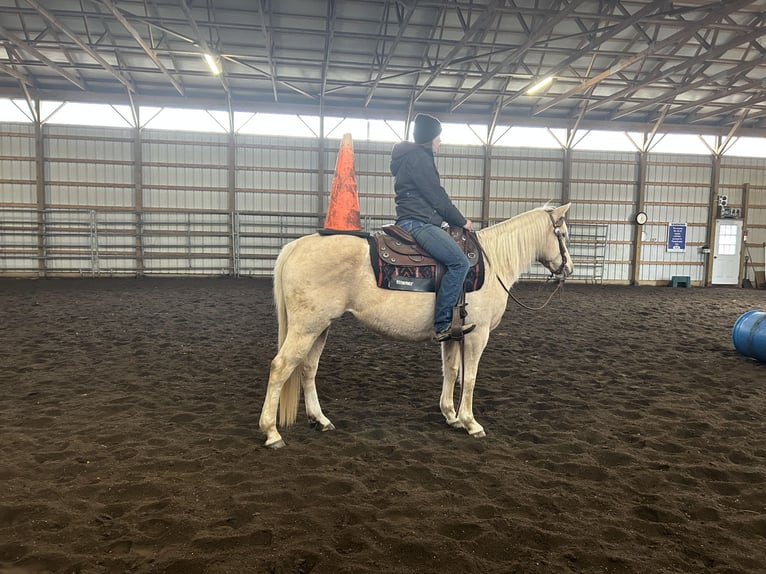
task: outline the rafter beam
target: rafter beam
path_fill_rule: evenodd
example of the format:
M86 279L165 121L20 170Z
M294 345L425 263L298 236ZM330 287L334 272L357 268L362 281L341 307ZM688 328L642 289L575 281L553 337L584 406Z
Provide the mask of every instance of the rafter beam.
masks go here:
M709 86L720 80L745 73L750 70L766 63L766 54L753 60L747 61L728 69L723 70L711 76L702 77L702 79L682 85L677 88L668 91L650 100L644 101L629 108L620 111L610 117L615 120L625 117L647 107L672 100L681 94L688 92L701 87ZM726 92L725 95L732 92ZM717 97L724 97L720 95Z
M456 54L469 42L477 35L486 31L487 27L495 16L498 9L505 4L505 0L492 0L483 14L475 20L473 24L466 32L459 42L454 44L452 48L442 60L440 64L434 68L429 76L417 92L415 97L416 101L420 98L435 80L452 61Z
M184 93L183 88L164 65L154 51L144 40L135 28L112 2L111 0L97 0L108 8L115 17L135 40L163 74L167 77L170 82L183 97Z
M265 39L267 60L269 67L274 101L278 103L278 95L276 78L277 74L276 67L273 55L273 41L271 33L271 17L270 6L267 0L258 0L258 9L261 22L261 28Z
M23 85L29 86L33 86L31 79L27 75L11 66L7 65L3 63L0 63L0 71L3 72L19 81Z
M520 58L533 46L552 31L556 25L571 15L577 7L586 0L572 0L568 6L558 12L554 17L545 19L543 23L538 29L533 31L522 45L515 49L505 56L505 58L486 73L482 75L481 79L456 102L452 107L451 112L456 109L472 96L484 85L489 81L497 76L497 74L508 67L512 61Z
M364 106L367 107L372 99L375 91L384 73L387 68L396 49L402 39L413 14L415 13L416 0L414 0L410 5L404 8L404 14L400 21L397 34L386 52L386 56L379 66L375 79L369 89L366 97Z
M324 98L329 70L330 55L332 48L332 44L335 28L335 20L336 16L335 7L335 0L328 0L327 5L327 11L325 31L325 47L321 75L321 81L320 98Z
M657 81L688 69L697 64L712 60L719 57L728 51L744 43L756 38L766 35L766 27L757 25L750 33L714 48L709 51L698 55L667 69L654 74L635 85L631 85L619 91L598 100L593 103L592 108L595 108L611 101L617 100L630 94L644 87L649 86Z
M624 20L618 25L608 27L584 48L569 56L546 73L545 76L554 76L560 73L567 68L573 63L584 56L588 55L605 42L611 39L626 29L637 24L640 21L649 15L661 9L667 4L667 0L653 0L643 8ZM508 96L503 104L504 108L519 97L523 96L540 78L535 78L522 87L512 95Z
M149 34L150 44L155 51L160 46L164 44L166 48L165 52L173 67L177 72L178 76L177 79L183 88L183 75L178 72L179 68L174 55L172 46L168 39L170 34L161 29L159 37L155 42L154 27L150 24L146 23L139 19L134 18L133 16L123 9L122 13L131 16L133 22L139 22L145 25ZM146 14L150 14L156 17L159 15L159 11L154 0L144 0L144 7Z
M731 113L743 112L754 105L766 101L766 90L762 90L753 94L744 101L737 103L729 104L722 106L717 110L703 114L696 114L690 120L693 124L708 118ZM762 88L766 82L765 80L760 80L752 83L752 85L760 85ZM719 97L724 97L733 93L731 91L726 94L720 94ZM696 107L698 102L695 102L686 107ZM680 110L673 110L673 114ZM755 114L751 114L751 119ZM744 91L743 89L737 91Z
M10 43L20 50L25 51L45 64L57 73L81 89L86 90L86 85L75 76L64 69L58 64L50 59L32 45L28 44L0 24L0 34Z
M747 80L744 84L737 86L728 86L708 96L679 105L671 109L670 115L674 115L691 109L698 108L704 105L714 102L719 99L729 97L739 93L746 92L754 89L763 88L766 82L763 78L756 80ZM718 114L709 114L713 116ZM709 117L706 113L705 117Z
M110 24L105 17L100 4L96 4L95 7L97 17L100 22L103 29L98 41L100 43L105 39L107 39L114 51L114 56L118 65L118 70L122 73L126 74L128 79L135 85L134 80L131 75L131 69L123 55L124 48L119 46L115 37L110 28ZM88 24L88 17L83 10L83 22L90 41L90 36ZM82 7L83 0L79 0Z
M93 59L97 61L105 70L122 84L130 91L135 91L135 87L132 82L127 79L110 65L104 58L97 53L84 42L80 38L40 4L37 0L24 0L29 4L46 20L53 26L59 30L72 40L75 44Z
M198 45L202 48L203 52L202 57L205 53L213 57L215 55L201 32L186 0L180 0L180 5L184 13L189 24L192 28L195 34ZM227 93L231 91L222 65L218 77L224 89ZM223 58L221 58L221 65L223 61Z
M689 23L687 27L650 46L645 49L622 60L617 64L578 85L534 110L533 116L543 112L574 95L582 92L639 61L667 48L686 41L700 29L721 19L725 16L752 3L755 0L731 0L719 3L718 8L713 10L706 16L698 20Z

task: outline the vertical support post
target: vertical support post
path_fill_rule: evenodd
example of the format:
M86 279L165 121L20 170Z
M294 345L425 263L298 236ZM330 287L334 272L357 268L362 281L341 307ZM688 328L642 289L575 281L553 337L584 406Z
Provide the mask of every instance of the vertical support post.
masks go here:
M227 154L227 209L230 223L229 270L229 274L234 277L239 277L239 235L237 227L238 224L236 198L236 143L235 136L231 128L228 135Z
M711 189L709 201L709 209L708 226L706 240L706 244L709 248L709 253L706 255L704 287L712 285L713 261L715 254L716 226L718 199L720 188L721 154L717 151L712 155L711 178ZM718 145L716 149L721 149Z
M324 220L323 217L323 203L325 195L325 171L326 167L325 138L325 121L323 95L320 107L319 130L318 155L318 191L317 214L317 228L323 227Z
M648 156L647 150L643 150L637 153L638 164L638 168L636 192L636 213L645 210L647 166ZM638 225L634 225L631 282L632 285L639 285L642 247L643 239L643 226Z
M568 146L563 148L563 159L562 182L561 203L565 204L570 201L571 191L571 177L572 155L572 149Z
M135 241L135 252L136 274L139 278L144 275L143 223L144 214L143 199L143 176L142 145L141 128L136 120L133 136L133 171L134 193Z
M481 226L485 227L489 225L489 210L491 191L491 151L492 147L490 143L486 143L483 147L484 154L483 163L483 182L482 195L481 218Z
M46 208L45 179L45 150L43 129L40 112L40 100L36 98L34 103L35 107L35 120L34 124L35 132L36 192L37 212L37 245L38 275L45 278L47 267L47 252L46 229L45 212Z
M229 239L230 243L229 250L229 274L233 277L239 277L240 270L239 265L239 221L237 214L236 187L236 138L234 124L234 114L231 102L231 93L227 91L228 130L227 147L227 207L229 223Z
M89 213L90 241L91 269L91 277L95 277L100 274L99 262L98 235L97 211L91 209Z
M743 231L742 248L740 251L739 277L746 278L744 265L745 263L746 251L747 243L745 238L747 234L748 211L749 205L749 197L750 183L744 183L742 187L742 211Z

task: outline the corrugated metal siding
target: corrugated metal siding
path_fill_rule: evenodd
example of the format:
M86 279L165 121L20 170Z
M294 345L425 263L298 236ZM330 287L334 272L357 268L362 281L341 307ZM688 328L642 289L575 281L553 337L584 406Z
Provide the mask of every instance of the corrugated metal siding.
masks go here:
M491 149L490 164L489 202L487 206L488 224L494 224L549 202L560 203L562 195L563 167L563 152L556 150L549 150L499 147ZM541 278L548 274L543 266L535 263L527 273L523 274L521 278Z
M224 274L228 272L230 260L230 226L228 180L228 135L145 130L142 137L142 158L143 206L145 213L142 220L144 269L150 273L201 273Z
M442 186L446 189L453 202L467 218L480 220L482 212L484 149L477 146L454 146L442 144L436 159L437 168L440 173Z
M392 145L387 143L370 142L354 143L354 154L360 210L363 221L363 227L368 231L379 228L383 224L392 223L395 219L394 184L393 176L390 172L390 161ZM335 158L338 149L331 148L328 152L328 161L332 162L328 166L331 172L326 180L327 189L330 189Z
M50 207L130 207L133 203L131 131L114 128L89 128L69 126L44 126L46 202Z
M271 275L274 261L282 246L290 240L317 230L320 210L320 201L318 167L318 141L306 138L297 138L237 135L236 140L236 214L235 230L238 246L236 253L239 274Z
M132 132L126 129L47 125L43 127L44 151L46 268L53 272L91 274L103 272L125 272L135 270L135 253L126 248L124 244L133 244L136 231L131 211L134 200L132 144Z
M37 258L38 251L37 240L38 228L36 206L37 202L36 181L35 138L34 127L28 124L0 124L0 272L36 272L38 267Z
M25 124L0 124L0 195L4 204L8 204L20 206L36 204L35 134L33 126Z
M746 254L750 259L751 269L762 272L766 270L766 211L766 159L724 157L721 161L721 172L719 194L728 196L728 204L732 207L742 207L743 200L742 193L744 184L749 184L748 210L746 214L745 227L748 233ZM753 282L754 278L751 274L748 278Z
M317 139L236 135L232 145L227 135L142 131L142 210L137 214L133 150L137 133L130 129L44 126L45 209L38 212L34 131L33 125L1 124L0 134L0 272L37 272L37 256L44 253L48 272L95 274L120 273L189 273L270 275L278 252L287 241L322 227L340 141L328 140L324 147L324 174L319 174L319 143ZM569 198L573 205L568 218L578 279L596 278L596 259L601 258L600 279L625 283L631 279L637 193L638 153L571 151ZM648 154L646 209L649 215L641 256L640 281L669 281L673 275L688 275L701 282L704 270L699 249L706 240L712 169L711 157ZM565 153L560 150L491 147L488 197L484 206L485 150L480 146L443 145L435 160L445 187L465 215L485 226L549 202L559 203L564 197ZM391 144L362 141L355 143L355 163L363 228L372 230L394 219L393 179L389 171ZM766 240L766 159L722 158L719 191L729 196L729 206L741 205L743 184L750 184L748 221L749 243L759 248ZM667 253L667 223L687 222L687 252ZM38 215L44 220L45 251L38 250ZM756 269L763 269L763 249L751 252ZM234 153L234 174L229 170L230 153Z
M160 131L146 131L143 136L142 147L143 173L143 206L148 209L170 209L224 211L228 210L227 153L227 137L214 134L175 133Z
M594 275L608 281L629 281L635 228L630 218L635 211L637 196L638 155L633 153L619 152L596 152L576 150L572 152L570 182L570 198L573 204L568 217L573 237L573 259L578 250L574 247L580 246L583 256L575 264L575 275L584 278ZM606 245L602 248L596 246L606 234ZM603 263L598 262L598 257L603 257ZM601 263L604 269L597 268Z
M670 281L673 275L689 276L693 282L704 280L703 256L699 250L705 243L708 222L712 175L711 157L658 154L648 154L645 208L649 221L644 227L645 238L641 254L642 261L639 280L644 281ZM668 227L669 223L686 223L686 252L667 252Z
M495 222L504 220L544 204L549 201L558 203L562 198L563 155L561 151L518 148L493 148L491 155L490 201L488 207L489 221Z

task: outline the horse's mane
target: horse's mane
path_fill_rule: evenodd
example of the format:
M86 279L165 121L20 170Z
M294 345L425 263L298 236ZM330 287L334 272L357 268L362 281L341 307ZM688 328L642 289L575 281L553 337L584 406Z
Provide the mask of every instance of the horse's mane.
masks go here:
M537 258L544 234L551 232L549 214L554 208L546 205L523 213L504 221L480 230L477 235L482 246L486 253L492 270L511 286L531 263Z

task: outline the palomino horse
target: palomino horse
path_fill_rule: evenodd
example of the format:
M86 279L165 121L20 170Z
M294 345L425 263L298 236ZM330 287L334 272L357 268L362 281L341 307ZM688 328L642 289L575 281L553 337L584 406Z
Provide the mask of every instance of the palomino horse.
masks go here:
M424 341L432 336L434 294L387 290L377 287L370 261L370 247L365 239L348 235L315 235L298 238L284 247L275 263L274 294L278 317L279 351L271 363L269 380L259 425L266 436L266 447L279 448L285 444L277 428L277 405L281 425L289 428L296 420L301 386L309 420L323 431L334 430L333 423L323 414L317 395L315 376L332 321L349 311L371 331L404 341ZM540 262L555 275L564 277L572 273L572 262L566 245L567 229L564 218L570 203L556 208L544 207L535 209L476 232L486 259L485 284L480 290L466 294L467 322L476 323L476 329L464 337L464 351L456 340L442 343L443 381L439 407L449 425L465 429L472 437L484 437L486 432L473 416L473 393L479 361L491 332L500 322L507 305L508 289L534 261ZM456 413L453 397L454 386L461 368L461 353L463 357L462 397ZM328 254L332 254L333 263L328 265Z

